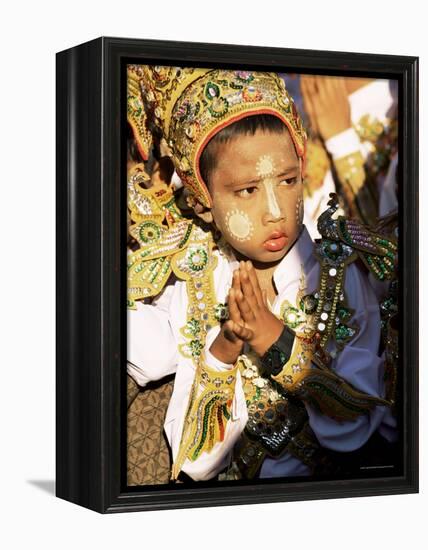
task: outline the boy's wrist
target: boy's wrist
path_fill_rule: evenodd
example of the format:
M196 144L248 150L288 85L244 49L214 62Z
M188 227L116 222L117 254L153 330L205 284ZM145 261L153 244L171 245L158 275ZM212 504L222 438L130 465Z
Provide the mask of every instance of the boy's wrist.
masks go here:
M216 346L214 343L209 349L210 354L219 361L223 363L229 364L234 364L239 356L240 353L236 353L236 351L231 353L226 350L223 346Z
M261 358L265 354L272 345L277 341L281 334L285 326L284 323L278 320L274 327L273 327L264 334L257 338L256 337L252 343L251 341L251 346L254 352L258 354Z
M261 357L261 362L264 373L270 376L279 374L279 373L290 358L294 344L295 334L284 324L280 336L271 345Z

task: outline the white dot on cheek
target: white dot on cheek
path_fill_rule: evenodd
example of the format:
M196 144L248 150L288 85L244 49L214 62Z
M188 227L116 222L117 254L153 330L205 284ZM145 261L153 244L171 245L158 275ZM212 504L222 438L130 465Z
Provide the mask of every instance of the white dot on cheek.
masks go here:
M247 240L250 236L252 232L252 225L247 215L243 213L234 211L236 212L229 212L227 218L227 226L231 235L235 237L240 240Z

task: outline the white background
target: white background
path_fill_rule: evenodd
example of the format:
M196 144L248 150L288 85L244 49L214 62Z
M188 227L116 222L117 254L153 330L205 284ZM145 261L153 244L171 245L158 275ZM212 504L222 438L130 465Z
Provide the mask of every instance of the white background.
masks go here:
M427 440L426 433L427 387L426 383L427 323L421 323L421 495L413 495L123 514L103 516L54 498L54 351L54 261L55 230L54 131L55 52L100 36L167 39L421 56L421 152L427 151L426 99L428 93L426 67L428 34L422 1L346 1L338 2L298 0L194 1L83 1L48 1L3 3L0 25L0 95L1 174L0 185L0 247L1 374L0 545L4 548L149 548L169 545L178 547L229 548L239 544L248 548L386 548L422 548L426 543L426 470ZM428 278L424 253L420 253L421 315L428 312L424 282ZM427 206L425 167L422 158L420 178L420 207ZM421 250L426 246L427 217L422 209L420 222Z

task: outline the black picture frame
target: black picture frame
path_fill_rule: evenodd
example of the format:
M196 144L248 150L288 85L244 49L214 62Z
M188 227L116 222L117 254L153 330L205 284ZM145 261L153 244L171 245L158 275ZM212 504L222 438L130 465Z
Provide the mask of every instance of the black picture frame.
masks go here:
M216 44L113 38L102 37L56 54L56 123L57 138L56 161L57 270L56 477L56 496L102 513L334 498L411 493L418 492L418 58L414 57ZM127 488L125 471L126 419L126 275L126 191L124 165L124 95L126 91L124 68L128 62L171 65L220 66L338 75L397 78L399 87L399 189L400 341L401 426L402 472L398 477L379 477L379 472L360 479L286 482L273 480L262 483L227 484L203 482L162 486Z

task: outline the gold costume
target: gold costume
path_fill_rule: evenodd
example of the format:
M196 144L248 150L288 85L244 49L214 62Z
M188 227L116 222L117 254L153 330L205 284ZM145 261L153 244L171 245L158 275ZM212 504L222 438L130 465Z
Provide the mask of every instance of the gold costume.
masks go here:
M204 363L203 350L207 331L227 317L227 304L216 304L213 286L213 273L217 263L212 249L222 243L215 240L211 230L199 221L183 214L170 187L145 189L145 175L129 179L128 209L131 221L130 234L140 247L128 254L128 306L134 308L136 301L155 297L162 291L171 275L186 282L189 303L186 325L181 329L188 342L178 351L193 360L196 373L188 404L178 456L172 468L172 479L177 479L185 459L194 460L204 452L209 452L217 441L222 441L226 424L230 417L237 369L241 372L250 417L235 457L241 476L253 478L265 456L277 457L286 450L314 468L321 456L319 446L309 427L304 402L316 405L323 413L339 420L352 419L376 406L390 403L358 391L329 368L331 357L327 350L327 343L333 338L339 350L354 336L359 327L347 324L353 313L347 308L344 293L344 277L347 265L360 259L379 280L391 279L394 272L397 248L394 239L379 235L357 221L333 217L337 207L337 197L333 196L328 210L320 216L318 228L323 238L316 245L317 257L321 265L319 289L316 295L300 295L298 307L284 302L280 318L295 334L292 355L279 374L268 378L258 371L257 361L242 354L232 370L224 372L213 371ZM243 117L260 114L273 114L285 123L304 166L307 135L282 79L273 73L132 65L128 69L128 119L143 160L147 161L154 140L162 141L189 196L190 204L196 200L209 208L213 202L199 169L199 159L206 144L220 130Z

